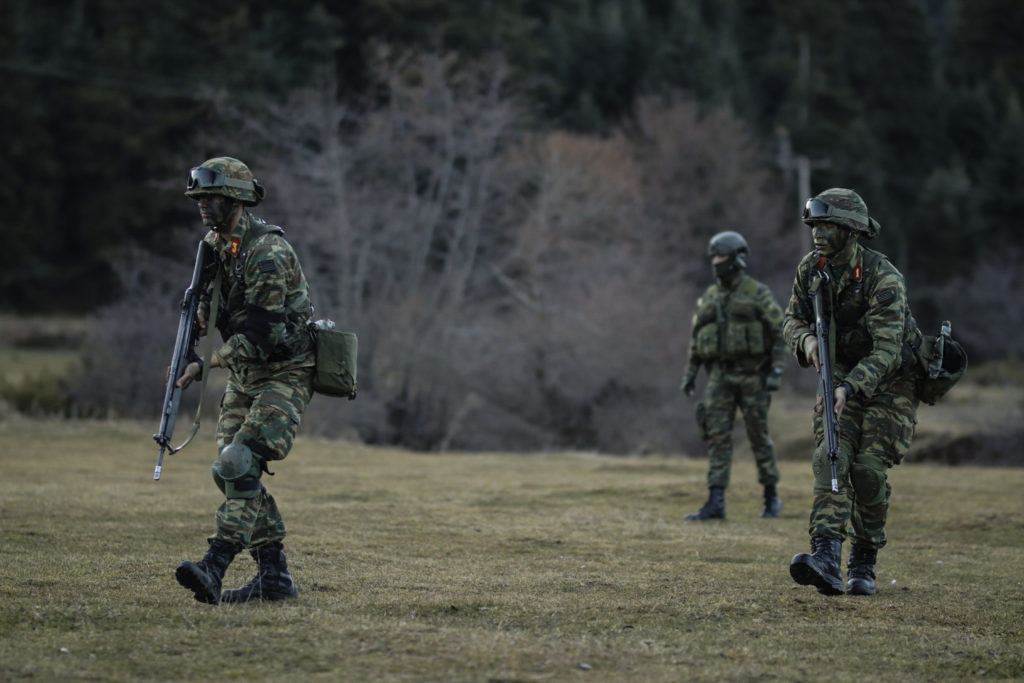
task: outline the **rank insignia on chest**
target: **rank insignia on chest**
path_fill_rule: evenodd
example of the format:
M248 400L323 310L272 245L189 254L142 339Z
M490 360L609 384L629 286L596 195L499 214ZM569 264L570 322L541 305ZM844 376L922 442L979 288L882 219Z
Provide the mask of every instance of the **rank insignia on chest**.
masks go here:
M235 256L238 254L240 247L240 238L236 238L238 237L232 239L230 246L230 252L231 256Z
M854 281L859 282L862 280L862 263L857 263L854 268L853 273L853 277Z

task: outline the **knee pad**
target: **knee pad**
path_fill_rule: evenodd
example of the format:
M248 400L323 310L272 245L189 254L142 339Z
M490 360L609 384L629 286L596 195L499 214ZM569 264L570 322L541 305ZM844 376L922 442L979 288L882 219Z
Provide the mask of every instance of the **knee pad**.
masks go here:
M831 466L827 445L824 441L818 445L812 460L812 468L815 480L815 490L830 490L831 484ZM836 464L836 471L839 487L843 489L849 467L850 457L849 447L841 441L839 447L839 451Z
M851 479L855 492L857 500L860 505L869 507L878 505L884 502L886 497L887 479L885 473L865 465L857 463L851 467Z
M212 474L215 482L228 499L239 498L252 498L258 496L262 487L260 480L262 472L259 458L255 457L249 447L243 444L232 443L221 449L217 460L212 467Z

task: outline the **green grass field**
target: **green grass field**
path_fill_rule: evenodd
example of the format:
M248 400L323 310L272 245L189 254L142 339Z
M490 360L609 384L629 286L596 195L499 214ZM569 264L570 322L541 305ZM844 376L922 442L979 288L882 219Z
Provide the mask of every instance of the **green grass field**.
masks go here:
M704 499L704 460L665 456L629 458L582 454L419 454L303 438L269 481L290 527L285 549L301 596L287 603L211 606L198 603L173 580L177 563L201 557L220 497L210 478L212 425L205 425L195 446L165 460L163 481L151 481L156 452L150 424L37 421L14 417L0 422L0 594L0 680L680 681L685 680L959 680L1024 678L1024 468L954 468L913 463L894 469L889 546L879 554L879 593L873 597L824 597L791 581L786 567L792 555L807 549L806 522L810 499L810 467L802 461L782 461L783 518L759 520L759 493L749 455L737 454L726 522L694 523L682 519ZM248 580L253 560L239 556L225 579L232 588Z

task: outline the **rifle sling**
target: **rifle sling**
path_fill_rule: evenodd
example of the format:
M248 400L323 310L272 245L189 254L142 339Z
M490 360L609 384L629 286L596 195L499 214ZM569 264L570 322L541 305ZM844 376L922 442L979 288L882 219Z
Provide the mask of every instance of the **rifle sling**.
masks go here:
M186 440L177 447L171 449L168 453L176 453L186 447L194 438L200 427L200 418L207 381L211 371L210 364L214 344L212 332L216 329L216 323L218 314L221 282L223 269L218 265L211 296L210 317L207 328L207 342L203 360L200 396L191 431Z
M830 277L826 287L829 301L828 351L834 374L834 365L836 361L836 351L837 329L835 313L836 309L836 295L835 288L832 286L833 278Z
M809 291L812 297L822 296L823 301L826 291L828 296L828 349L829 359L834 363L836 356L836 342L837 336L835 312L836 308L836 295L835 290L832 286L833 278L831 274L820 269L810 285Z

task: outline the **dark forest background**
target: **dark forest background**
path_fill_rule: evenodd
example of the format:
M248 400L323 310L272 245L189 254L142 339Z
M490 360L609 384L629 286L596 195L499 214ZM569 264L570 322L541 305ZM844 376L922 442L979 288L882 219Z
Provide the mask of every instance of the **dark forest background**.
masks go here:
M71 393L72 413L149 417L156 413L163 387L141 380L168 355L200 225L193 204L182 196L188 168L216 154L241 157L268 189L268 200L253 212L285 227L302 258L320 311L360 335L360 400L347 405L319 400L319 430L426 449L588 447L618 452L673 448L680 440L678 388L693 301L709 280L706 240L719 230L739 230L752 245L750 273L769 284L784 305L795 265L809 242L797 213L805 198L833 185L857 188L884 229L876 243L906 275L915 314L928 331L948 317L975 362L1019 355L1024 331L1021 220L1024 215L1024 5L1017 0L371 0L232 3L8 0L0 6L0 116L6 140L0 175L6 238L0 256L0 313L90 316L87 363Z

